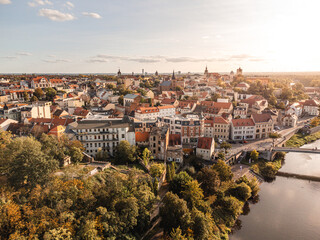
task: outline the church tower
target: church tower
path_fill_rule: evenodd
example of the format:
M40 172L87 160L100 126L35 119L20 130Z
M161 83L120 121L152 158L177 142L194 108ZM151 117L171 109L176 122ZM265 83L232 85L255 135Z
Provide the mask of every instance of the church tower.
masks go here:
M175 80L175 78L176 80L174 71L173 69L172 80Z
M208 76L208 70L206 65L206 68L204 72L204 74L207 78Z
M117 74L118 77L121 77L121 74L120 67Z

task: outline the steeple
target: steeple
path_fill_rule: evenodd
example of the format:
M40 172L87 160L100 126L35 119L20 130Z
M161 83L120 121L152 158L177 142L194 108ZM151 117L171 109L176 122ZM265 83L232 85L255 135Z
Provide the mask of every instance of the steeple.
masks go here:
M121 75L120 67L117 74L119 78Z
M158 76L158 71L156 71L155 74L155 76Z
M175 78L176 80L174 71L173 69L172 80L175 80Z
M204 75L208 76L208 72L207 65L205 69Z

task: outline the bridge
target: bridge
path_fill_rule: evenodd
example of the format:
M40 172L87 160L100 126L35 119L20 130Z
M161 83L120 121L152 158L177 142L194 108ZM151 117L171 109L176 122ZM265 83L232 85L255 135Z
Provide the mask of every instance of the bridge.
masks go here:
M314 148L310 149L312 148L298 148L282 147L276 147L271 149L273 153L274 152L289 152L306 153L311 153L320 154L320 149Z

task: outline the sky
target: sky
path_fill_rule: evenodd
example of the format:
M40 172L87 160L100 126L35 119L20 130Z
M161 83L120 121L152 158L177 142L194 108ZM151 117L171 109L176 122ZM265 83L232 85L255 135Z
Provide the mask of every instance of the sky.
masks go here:
M68 0L0 0L0 25L1 29L0 46L0 73L115 73L120 68L123 73L140 73L143 69L147 72L171 72L172 70L186 72L203 72L207 64L209 72L229 72L241 66L245 72L283 72L320 71L320 33L319 29L320 17L319 11L320 1L316 0Z

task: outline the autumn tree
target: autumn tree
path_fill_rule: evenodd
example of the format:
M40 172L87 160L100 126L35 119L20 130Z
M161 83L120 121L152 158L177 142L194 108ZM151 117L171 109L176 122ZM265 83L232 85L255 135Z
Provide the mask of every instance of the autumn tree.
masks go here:
M220 180L219 175L216 170L213 169L208 167L203 167L199 173L198 172L197 178L199 182L200 184L201 182L201 187L203 190L205 195L207 196L215 194L220 185Z
M40 88L36 88L33 94L33 96L34 96L38 99L42 98L44 94L43 90Z
M212 168L217 171L221 181L227 181L232 180L233 176L233 174L231 170L231 167L227 165L224 161L220 160L218 160L216 164L214 164Z
M250 156L251 159L255 161L257 161L259 156L259 153L254 149L255 150L251 151Z
M116 147L115 156L115 163L120 164L131 163L135 161L137 152L136 146L130 145L131 144L127 141L121 141L119 145Z

